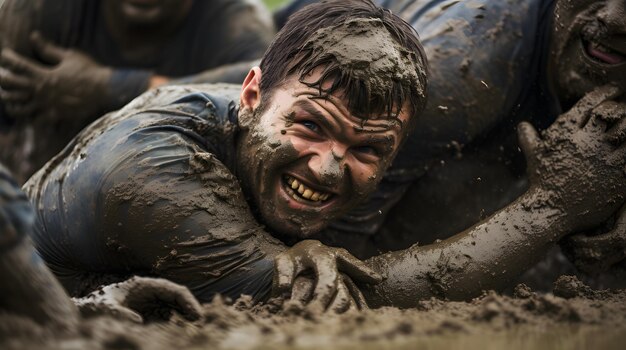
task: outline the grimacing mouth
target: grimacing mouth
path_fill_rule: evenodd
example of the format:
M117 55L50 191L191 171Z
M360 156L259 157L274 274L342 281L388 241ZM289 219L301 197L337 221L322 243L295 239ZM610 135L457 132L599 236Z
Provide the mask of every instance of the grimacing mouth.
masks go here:
M583 36L581 36L580 40L583 52L586 58L597 64L600 64L606 66L616 66L626 62L626 53L621 52L616 49L611 47L605 43L591 39L587 39Z
M282 176L282 183L285 190L289 196L300 203L311 205L318 205L325 204L335 197L333 193L317 190L308 185L304 184L302 180L298 180L293 176L286 174Z

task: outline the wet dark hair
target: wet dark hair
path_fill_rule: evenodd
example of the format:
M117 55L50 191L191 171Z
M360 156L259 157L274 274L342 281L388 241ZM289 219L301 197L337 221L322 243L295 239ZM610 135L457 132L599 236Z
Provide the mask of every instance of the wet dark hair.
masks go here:
M415 31L409 24L389 11L378 7L369 0L330 0L312 4L293 14L265 53L260 66L262 73L260 87L262 99L259 109L263 110L271 98L273 91L283 83L287 77L298 73L300 82L314 88L320 89L320 98L341 90L347 99L347 106L351 113L358 117L365 119L373 115L396 116L407 101L412 112L411 125L416 120L415 116L423 110L426 100L427 69L426 56ZM381 77L392 81L389 91L372 90L369 81L362 78L364 74L354 74L353 69L345 69L334 56L317 52L308 44L311 37L324 28L335 27L353 19L370 19L379 20L392 37L406 52L414 64L416 78L409 82L405 79L394 79L393 75ZM316 68L322 68L322 77L312 83L304 79ZM332 87L322 90L322 84L332 81Z

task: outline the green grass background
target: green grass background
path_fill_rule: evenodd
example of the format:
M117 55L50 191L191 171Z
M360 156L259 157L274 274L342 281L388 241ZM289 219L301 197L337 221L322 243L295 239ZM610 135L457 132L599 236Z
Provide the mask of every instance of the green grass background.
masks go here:
M263 0L268 7L269 9L273 10L280 6L281 5L287 2L287 0Z

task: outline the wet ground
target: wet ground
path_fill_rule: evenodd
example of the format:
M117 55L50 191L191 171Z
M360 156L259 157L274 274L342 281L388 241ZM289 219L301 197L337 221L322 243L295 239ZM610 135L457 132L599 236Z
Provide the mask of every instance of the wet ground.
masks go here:
M185 321L175 314L168 322L139 325L106 317L93 317L82 324L78 335L60 337L32 326L29 333L0 347L5 348L129 349L170 349L174 348L211 349L416 349L622 349L626 341L626 290L600 291L592 290L573 278L561 278L553 293L536 293L521 284L510 297L490 292L469 302L448 302L435 299L423 301L417 309L407 310L387 308L343 315L316 315L308 313L297 305L281 306L274 302L263 306L252 306L245 298L229 305L220 298L204 306L204 320L193 323Z

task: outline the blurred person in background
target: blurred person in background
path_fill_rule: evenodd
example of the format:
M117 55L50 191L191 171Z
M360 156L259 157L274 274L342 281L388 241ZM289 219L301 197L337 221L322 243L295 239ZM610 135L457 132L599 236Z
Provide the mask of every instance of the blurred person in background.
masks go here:
M121 107L146 90L168 82L171 78L189 76L227 64L256 59L262 55L273 36L274 29L266 9L260 0L220 0L208 1L186 0L34 0L30 1L7 0L0 9L0 160L12 170L20 183L24 182L30 175L64 147L78 131L103 114ZM225 79L240 84L247 70L240 76L210 76L218 81Z

